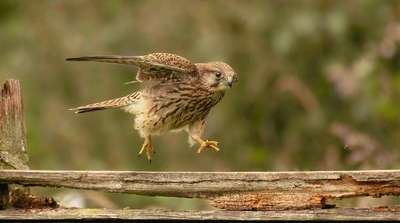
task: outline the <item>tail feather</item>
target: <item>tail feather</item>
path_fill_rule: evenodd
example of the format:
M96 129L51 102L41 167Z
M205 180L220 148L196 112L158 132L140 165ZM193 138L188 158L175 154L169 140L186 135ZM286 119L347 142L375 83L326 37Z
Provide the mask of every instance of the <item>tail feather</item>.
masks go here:
M124 107L132 104L134 100L138 98L138 92L135 92L134 94L119 98L105 101L86 105L75 108L68 109L74 111L76 112L74 113L83 113L87 112L103 110L107 109L118 108Z

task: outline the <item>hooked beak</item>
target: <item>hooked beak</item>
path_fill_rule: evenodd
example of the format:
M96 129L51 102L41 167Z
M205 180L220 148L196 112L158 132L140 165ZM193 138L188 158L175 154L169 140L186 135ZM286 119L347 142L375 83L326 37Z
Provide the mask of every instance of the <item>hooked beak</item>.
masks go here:
M225 81L225 84L229 86L231 89L232 85L232 82L233 84L232 79L227 79L229 80Z
M231 89L233 82L237 82L238 80L236 73L233 77L226 80L225 82L226 86L227 84Z

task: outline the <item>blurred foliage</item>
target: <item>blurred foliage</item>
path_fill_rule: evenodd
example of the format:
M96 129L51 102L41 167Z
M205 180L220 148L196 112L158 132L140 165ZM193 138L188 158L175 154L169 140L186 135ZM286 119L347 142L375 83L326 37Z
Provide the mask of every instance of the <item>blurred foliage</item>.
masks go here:
M266 171L391 169L398 168L400 137L399 119L400 107L400 1L371 0L335 1L324 0L286 1L259 0L247 1L186 1L182 0L118 1L95 0L79 1L14 1L0 1L0 45L2 56L0 75L2 82L10 78L22 80L31 169L77 170L220 171ZM196 157L196 148L188 148L186 133L169 133L152 139L157 152L150 166L145 157L136 158L143 141L132 127L134 117L120 110L114 110L77 115L67 108L127 95L142 88L147 84L122 85L135 77L137 68L97 63L74 63L64 61L69 57L88 55L142 55L154 52L167 52L181 55L195 62L224 61L231 65L239 76L239 80L209 115L203 137L220 141L221 153L208 150ZM150 205L178 209L207 209L207 203L185 199L153 198L125 195L96 194L72 191L64 193L86 200L86 205L91 206L144 208ZM61 189L35 189L40 193L57 194Z

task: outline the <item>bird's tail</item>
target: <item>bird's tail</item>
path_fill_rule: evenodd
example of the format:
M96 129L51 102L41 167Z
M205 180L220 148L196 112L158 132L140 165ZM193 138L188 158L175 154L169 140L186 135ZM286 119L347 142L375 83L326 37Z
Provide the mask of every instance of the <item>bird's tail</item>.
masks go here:
M87 112L96 111L114 108L120 108L128 106L132 104L138 97L138 92L134 92L136 93L123 97L114 99L96 103L86 105L75 108L68 109L76 112L74 113L83 113Z

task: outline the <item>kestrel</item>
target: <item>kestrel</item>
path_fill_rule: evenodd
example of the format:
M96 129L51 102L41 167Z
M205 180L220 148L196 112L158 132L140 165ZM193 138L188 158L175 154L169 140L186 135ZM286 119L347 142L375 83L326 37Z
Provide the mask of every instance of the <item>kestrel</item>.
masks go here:
M68 61L92 61L132 65L139 68L135 82L152 81L159 81L159 83L145 88L124 97L82 106L71 109L78 113L82 113L113 108L120 108L135 115L134 126L144 140L144 142L138 155L140 156L144 150L151 164L151 159L150 152L155 152L151 142L151 136L161 134L168 131L178 131L185 129L189 135L189 143L191 147L197 142L201 145L196 154L201 153L205 148L209 148L219 151L218 142L208 140L204 141L199 137L202 135L206 118L211 109L222 99L227 89L232 87L232 83L238 81L237 75L231 66L222 62L194 63L183 57L174 54L162 53L155 53L142 56L88 56L65 59Z

